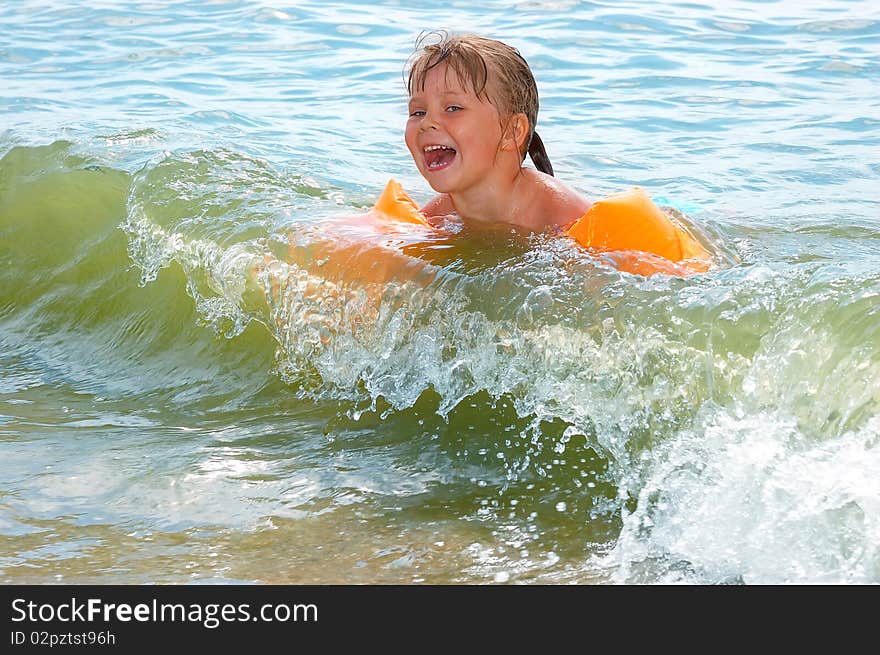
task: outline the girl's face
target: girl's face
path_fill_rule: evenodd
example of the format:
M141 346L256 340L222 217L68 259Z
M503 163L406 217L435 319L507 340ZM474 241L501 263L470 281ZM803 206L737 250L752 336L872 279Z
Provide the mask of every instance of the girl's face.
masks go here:
M465 191L487 178L492 169L502 141L502 131L499 113L492 103L475 95L473 90L462 84L454 70L442 64L428 72L423 89L411 96L409 103L409 115L405 135L406 144L420 172L434 190L440 193L453 193Z

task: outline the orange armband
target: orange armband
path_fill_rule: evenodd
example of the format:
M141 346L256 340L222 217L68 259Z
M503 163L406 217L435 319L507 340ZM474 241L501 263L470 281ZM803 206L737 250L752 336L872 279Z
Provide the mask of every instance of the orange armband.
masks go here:
M581 245L599 252L619 252L616 261L620 269L629 272L648 275L659 272L687 275L708 270L711 260L709 252L682 226L675 222L657 206L640 187L609 195L595 202L588 212L565 231ZM641 253L647 253L649 257L642 257Z
M416 202L411 198L397 181L391 179L374 205L373 211L389 219L417 224L430 227L429 223L421 212Z

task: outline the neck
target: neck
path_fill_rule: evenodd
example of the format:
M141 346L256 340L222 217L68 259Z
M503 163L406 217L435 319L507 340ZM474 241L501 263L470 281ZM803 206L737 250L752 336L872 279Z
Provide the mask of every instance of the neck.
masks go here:
M461 191L448 194L457 214L466 219L496 223L510 223L527 227L525 212L526 201L522 189L524 179L521 168L517 163L515 166L497 167L493 173L478 184Z

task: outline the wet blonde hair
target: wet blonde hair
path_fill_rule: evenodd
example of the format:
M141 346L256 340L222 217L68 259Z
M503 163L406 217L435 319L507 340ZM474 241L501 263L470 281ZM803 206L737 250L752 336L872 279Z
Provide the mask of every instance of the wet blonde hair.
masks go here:
M443 31L421 33L416 42L416 48L407 65L406 86L409 94L423 90L428 73L437 66L445 64L455 72L461 83L469 85L477 97L483 97L496 107L504 122L519 113L524 114L529 122L529 135L520 154L522 158L528 153L538 170L553 176L553 170L541 139L535 131L539 106L537 86L529 65L516 49L499 41L471 34L453 35Z

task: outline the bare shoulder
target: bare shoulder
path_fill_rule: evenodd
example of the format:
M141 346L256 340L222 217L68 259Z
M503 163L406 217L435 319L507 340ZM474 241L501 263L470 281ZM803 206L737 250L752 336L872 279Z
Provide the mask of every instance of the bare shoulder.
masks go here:
M555 225L566 227L584 215L590 208L592 203L585 197L556 178L538 171L528 169L524 169L530 177L530 181L538 192L534 195L536 212L542 216L547 225Z
M428 218L439 216L443 216L454 213L455 209L451 199L448 194L440 194L429 201L421 208L421 212Z

